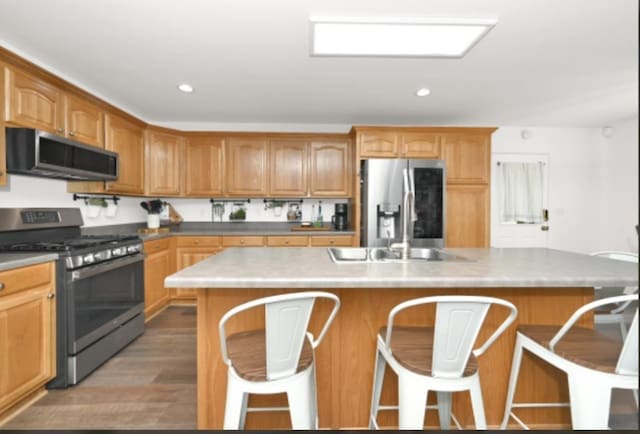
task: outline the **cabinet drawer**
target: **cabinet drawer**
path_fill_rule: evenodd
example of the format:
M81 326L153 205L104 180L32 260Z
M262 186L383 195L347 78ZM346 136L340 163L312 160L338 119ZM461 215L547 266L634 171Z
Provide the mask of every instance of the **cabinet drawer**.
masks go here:
M221 237L217 236L181 236L177 238L177 247L217 247L221 245Z
M144 251L147 255L160 251L168 249L170 244L170 240L168 237L162 239L144 242Z
M243 246L258 246L260 247L264 245L264 237L260 236L223 236L222 239L222 244L224 247Z
M311 236L311 246L352 246L352 236L341 235L343 236Z
M299 246L306 247L308 244L308 236L269 236L267 239L267 246L277 247L282 246Z
M18 268L0 272L0 297L26 289L47 285L52 285L52 272L53 262L46 263Z

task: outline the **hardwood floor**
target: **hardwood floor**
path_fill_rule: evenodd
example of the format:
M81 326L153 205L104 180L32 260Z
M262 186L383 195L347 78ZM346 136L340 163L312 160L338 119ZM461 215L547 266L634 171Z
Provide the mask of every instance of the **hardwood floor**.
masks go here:
M145 333L99 368L78 385L64 390L50 390L46 396L8 422L3 429L196 429L196 309L192 305L168 308L147 323Z
M192 306L171 306L147 323L145 334L119 353L76 386L63 390L50 390L47 395L0 428L5 429L169 429L196 430L196 309ZM631 392L614 391L610 424L615 429L638 429L638 415ZM619 333L615 327L605 331L614 337Z

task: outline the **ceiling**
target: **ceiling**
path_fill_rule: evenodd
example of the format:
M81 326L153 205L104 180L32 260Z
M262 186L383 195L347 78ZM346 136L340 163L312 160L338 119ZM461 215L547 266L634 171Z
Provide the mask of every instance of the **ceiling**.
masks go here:
M598 127L638 115L638 1L627 0L269 0L0 0L0 44L141 118L152 123L187 122L224 123L458 125ZM310 57L309 52L309 16L497 18L498 24L462 59ZM175 88L184 81L194 86L196 92L184 95ZM419 87L429 87L432 95L420 98L414 95Z

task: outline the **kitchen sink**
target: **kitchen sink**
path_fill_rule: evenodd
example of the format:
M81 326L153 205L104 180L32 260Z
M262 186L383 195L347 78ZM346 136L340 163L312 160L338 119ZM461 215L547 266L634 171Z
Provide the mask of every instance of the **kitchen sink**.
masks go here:
M397 263L420 262L432 262L436 261L447 262L464 262L469 260L461 256L450 254L438 249L430 248L410 248L409 258L402 258L400 252L396 250L391 250L381 247L366 248L348 247L330 247L328 252L333 262L338 263Z

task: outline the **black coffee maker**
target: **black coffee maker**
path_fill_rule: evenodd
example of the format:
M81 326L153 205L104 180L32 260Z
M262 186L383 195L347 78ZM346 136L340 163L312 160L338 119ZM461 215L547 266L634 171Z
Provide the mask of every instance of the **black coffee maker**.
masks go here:
M342 231L348 229L348 203L336 203L335 206L335 212L332 218L332 224L334 225L334 229Z

